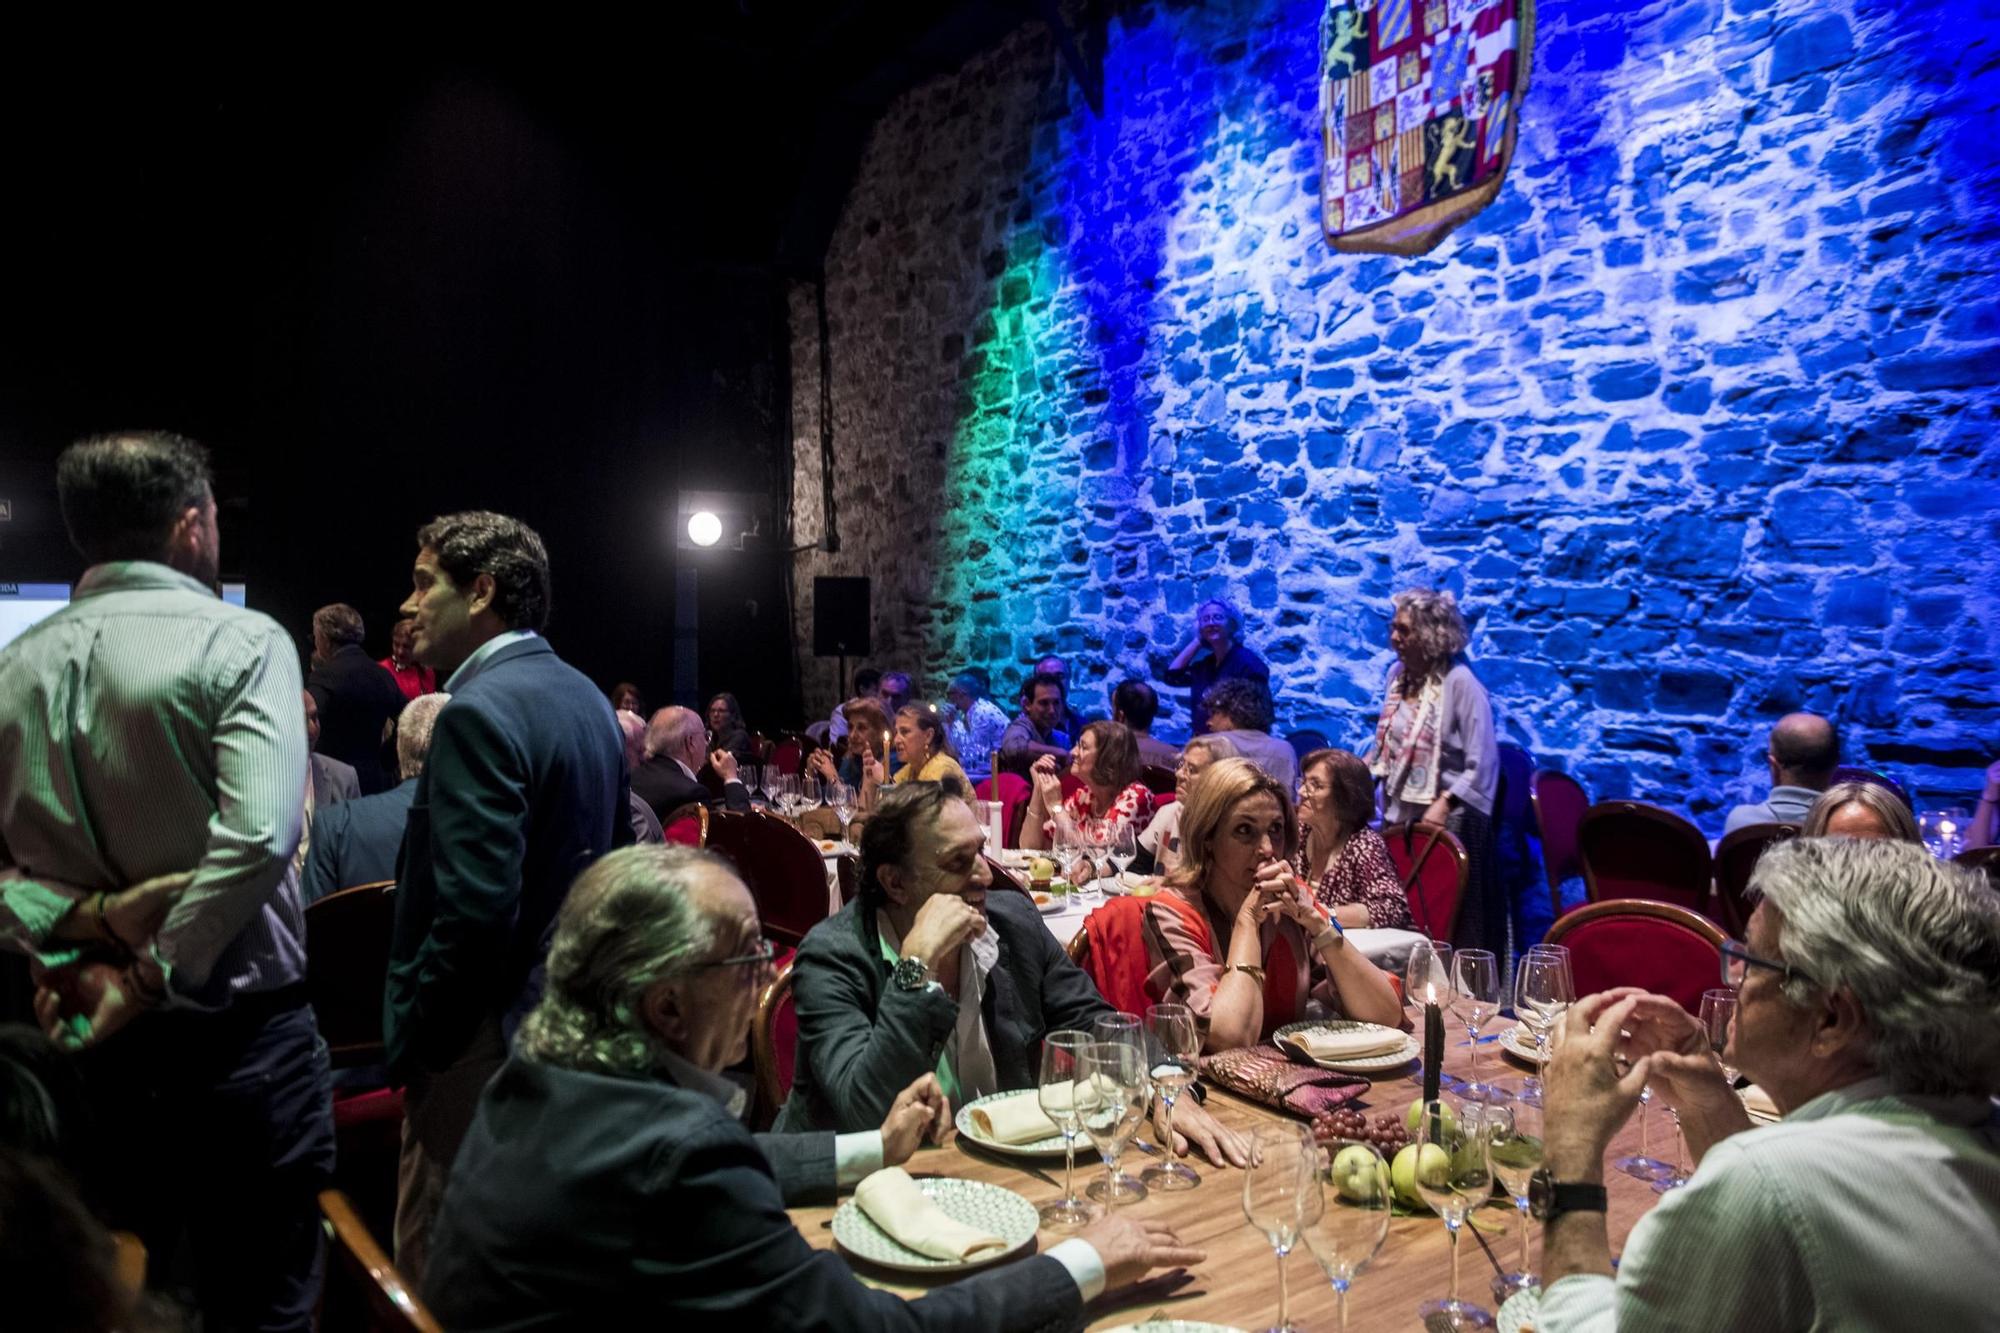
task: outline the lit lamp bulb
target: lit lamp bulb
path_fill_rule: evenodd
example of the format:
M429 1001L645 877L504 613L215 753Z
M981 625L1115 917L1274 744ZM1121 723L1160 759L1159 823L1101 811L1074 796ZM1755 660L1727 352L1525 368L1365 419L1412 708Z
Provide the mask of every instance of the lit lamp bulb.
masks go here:
M712 511L702 510L694 513L688 518L688 537L694 544L704 547L712 546L718 542L721 536L722 526L720 518Z

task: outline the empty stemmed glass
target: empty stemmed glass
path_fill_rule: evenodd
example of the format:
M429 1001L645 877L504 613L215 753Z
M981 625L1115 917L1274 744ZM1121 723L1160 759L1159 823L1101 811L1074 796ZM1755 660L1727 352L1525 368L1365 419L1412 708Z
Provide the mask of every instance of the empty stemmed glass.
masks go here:
M1107 840L1103 823L1093 820L1082 821L1077 835L1080 855L1088 859L1087 878L1078 885L1085 902L1102 902L1104 895L1100 872L1107 855Z
M1147 1196L1145 1185L1119 1172L1118 1157L1144 1120L1150 1099L1150 1087L1142 1047L1126 1040L1093 1042L1081 1052L1081 1074L1075 1092L1078 1120L1104 1160L1107 1174L1088 1188L1089 1197L1114 1206L1136 1202Z
M824 788L826 804L832 809L839 826L836 837L843 842L848 839L851 820L854 812L855 794L854 789L845 783L834 781L826 783Z
M754 764L740 765L739 776L745 786L747 795L754 804L762 793L761 787L765 770L763 766Z
M1691 1177L1686 1164L1685 1141L1677 1106L1668 1103L1667 1109L1673 1128L1674 1155L1672 1164L1663 1171L1656 1173L1652 1181L1652 1187L1656 1193L1662 1193L1685 1186Z
M1125 891L1123 879L1125 872L1137 855L1138 847L1134 820L1122 820L1109 840L1107 846L1107 854L1116 871L1119 891Z
M1535 1039L1538 1068L1547 1062L1549 1035L1575 998L1567 951L1536 946L1518 960L1513 999L1517 1017ZM1541 1095L1540 1079L1531 1077L1523 1081L1520 1096L1539 1103Z
M1167 1003L1148 1006L1145 1018L1150 1077L1166 1110L1163 1136L1166 1162L1143 1170L1140 1178L1152 1188L1167 1191L1194 1188L1200 1181L1199 1173L1179 1160L1175 1148L1174 1111L1179 1094L1193 1082L1199 1069L1200 1035L1192 1010L1183 1005Z
M1141 1068L1149 1074L1146 1109L1150 1110L1151 1103L1150 1062L1147 1058L1148 1045L1143 1021L1136 1015L1122 1011L1098 1016L1092 1023L1093 1039L1097 1042L1120 1042L1131 1046L1140 1053ZM1133 1192L1132 1197L1144 1197L1143 1176L1134 1176L1121 1171L1116 1172L1120 1194ZM1102 1182L1094 1182L1087 1193L1103 1202Z
M1404 992L1406 1002L1414 1007L1417 1031L1424 1031L1424 1009L1429 1003L1443 1007L1450 1003L1452 986L1451 945L1438 941L1420 940L1413 947L1406 960L1404 972ZM1462 1082L1457 1077L1440 1072L1442 1086L1455 1088Z
M780 773L766 779L771 802L782 813L789 816L793 813L793 803L797 793L798 778L794 775Z
M1061 1134L1065 1143L1064 1198L1041 1206L1037 1211L1042 1225L1058 1230L1079 1229L1094 1220L1102 1210L1078 1197L1074 1189L1074 1161L1076 1141L1080 1128L1076 1091L1084 1076L1082 1053L1093 1044L1091 1034L1077 1030L1061 1030L1049 1033L1044 1040L1039 1071L1039 1103Z
M1390 1168L1374 1145L1352 1140L1336 1140L1323 1145L1328 1157L1321 1167L1321 1216L1303 1227L1303 1236L1310 1252L1328 1278L1336 1294L1340 1329L1347 1329L1347 1292L1353 1280L1376 1255L1387 1233L1393 1210Z
M798 790L797 813L801 815L821 805L821 784L817 778L803 774L798 780Z
M1463 1099L1486 1102L1495 1098L1498 1089L1478 1081L1479 1035L1485 1023L1498 1009L1501 996L1501 982L1496 958L1491 951L1483 949L1461 949L1451 958L1451 1010L1466 1027L1471 1054L1471 1079L1460 1084L1458 1092Z
M1503 1126L1496 1121L1489 1142L1489 1155L1493 1173L1514 1202L1520 1221L1521 1259L1520 1270L1495 1277L1492 1286L1496 1301L1502 1302L1516 1291L1538 1285L1531 1261L1529 1221L1529 1181L1544 1161L1541 1105L1516 1097L1506 1107L1508 1122ZM1512 1091L1506 1086L1519 1081L1509 1080L1500 1085L1503 1091Z
M1292 1328L1289 1319L1286 1259L1308 1226L1319 1220L1323 1206L1318 1168L1318 1150L1310 1131L1304 1126L1289 1122L1260 1125L1253 1134L1251 1164L1244 1169L1243 1206L1247 1220L1265 1234L1278 1257L1279 1293L1278 1321L1267 1333L1281 1333Z
M1726 1058L1737 1007L1737 994L1733 988L1715 988L1704 991L1700 1001L1699 1020L1706 1032L1711 1050L1714 1054L1728 1084L1733 1088L1739 1072Z
M1495 1321L1486 1309L1460 1300L1459 1232L1472 1210L1490 1198L1493 1180L1489 1155L1491 1135L1508 1112L1504 1106L1472 1102L1462 1104L1455 1113L1444 1101L1431 1101L1422 1105L1418 1127L1415 1183L1419 1195L1445 1220L1451 1249L1451 1277L1448 1297L1421 1305L1418 1314L1428 1328L1436 1320L1454 1327L1491 1327Z

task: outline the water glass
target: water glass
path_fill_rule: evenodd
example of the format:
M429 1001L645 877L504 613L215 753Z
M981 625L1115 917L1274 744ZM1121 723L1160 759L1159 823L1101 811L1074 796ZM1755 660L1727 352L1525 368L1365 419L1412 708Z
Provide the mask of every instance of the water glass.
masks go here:
M1090 1224L1102 1210L1078 1197L1073 1186L1075 1146L1080 1127L1076 1089L1084 1076L1081 1055L1092 1043L1091 1034L1078 1030L1057 1030L1044 1038L1039 1073L1038 1102L1062 1135L1065 1145L1065 1174L1063 1199L1042 1205L1038 1210L1041 1224L1055 1230L1075 1230Z
M1281 1333L1290 1329L1286 1259L1308 1227L1319 1220L1324 1206L1318 1169L1318 1148L1309 1130L1303 1125L1290 1122L1260 1125L1253 1134L1251 1165L1244 1169L1243 1206L1247 1220L1267 1237L1278 1259L1278 1321L1266 1333Z
M1136 1202L1147 1196L1146 1186L1118 1171L1118 1157L1144 1120L1150 1099L1150 1087L1142 1047L1126 1040L1090 1043L1081 1055L1081 1076L1075 1086L1077 1115L1083 1129L1102 1156L1106 1169L1105 1177L1088 1188L1089 1197L1114 1206Z
M1516 1291L1538 1285L1531 1262L1529 1220L1530 1216L1529 1181L1544 1161L1542 1108L1539 1104L1513 1097L1506 1106L1508 1118L1503 1127L1497 1120L1490 1138L1489 1155L1494 1175L1516 1205L1520 1224L1520 1270L1495 1277L1492 1286L1496 1301L1502 1302ZM1519 1080L1504 1080L1500 1089L1511 1094Z
M1141 1179L1150 1187L1168 1192L1193 1188L1200 1183L1200 1174L1178 1159L1175 1147L1174 1113L1179 1096L1192 1084L1198 1071L1201 1046L1199 1030L1192 1011L1184 1005L1167 1003L1148 1006L1145 1019L1149 1074L1165 1110L1163 1138L1167 1162L1141 1172Z
M1336 1294L1340 1330L1347 1330L1347 1293L1354 1279L1376 1255L1386 1236L1393 1210L1390 1167L1374 1145L1352 1140L1336 1140L1323 1145L1328 1158L1320 1169L1321 1215L1302 1229L1310 1253L1327 1276Z
M1454 1109L1443 1101L1430 1101L1422 1105L1416 1141L1418 1152L1414 1176L1417 1192L1446 1223L1451 1252L1451 1277L1448 1297L1425 1302L1417 1313L1428 1328L1436 1321L1455 1328L1493 1326L1493 1317L1484 1308L1460 1300L1459 1233L1471 1211L1491 1196L1493 1179L1490 1155L1491 1138L1507 1108L1502 1105L1467 1102Z
M1515 980L1514 1006L1517 1016L1535 1039L1539 1064L1547 1061L1549 1036L1575 998L1567 951L1556 953L1537 946L1519 959ZM1541 1092L1539 1079L1524 1080L1522 1095L1539 1102Z
M1726 1058L1737 1008L1737 992L1732 988L1715 988L1704 991L1700 1001L1699 1018L1727 1083L1733 1088L1739 1072Z
M1458 1094L1467 1100L1485 1101L1494 1098L1495 1089L1479 1081L1478 1065L1480 1032L1486 1022L1499 1008L1502 990L1497 961L1493 952L1483 949L1462 949L1451 958L1451 1010L1466 1027L1471 1054L1471 1079L1458 1087Z

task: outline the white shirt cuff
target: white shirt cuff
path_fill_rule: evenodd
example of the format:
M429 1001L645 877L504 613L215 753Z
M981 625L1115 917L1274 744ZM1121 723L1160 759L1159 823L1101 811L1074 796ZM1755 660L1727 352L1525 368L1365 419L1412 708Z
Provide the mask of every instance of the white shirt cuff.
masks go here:
M842 1188L851 1187L883 1167L883 1149L882 1136L879 1130L836 1134L834 1144L837 1185Z
M1614 1279L1600 1274L1571 1274L1550 1285L1544 1293L1534 1318L1535 1327L1557 1333L1612 1333L1617 1323L1617 1287Z
M1080 1238L1073 1237L1057 1243L1047 1251L1048 1256L1055 1259L1063 1265L1077 1285L1085 1302L1093 1300L1105 1290L1107 1275L1101 1256L1090 1243Z

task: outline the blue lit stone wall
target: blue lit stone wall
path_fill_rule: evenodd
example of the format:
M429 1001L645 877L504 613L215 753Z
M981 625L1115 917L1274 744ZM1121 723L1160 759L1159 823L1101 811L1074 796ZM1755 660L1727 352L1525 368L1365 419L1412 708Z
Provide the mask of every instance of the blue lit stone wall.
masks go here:
M1009 682L1042 650L1068 652L1089 695L1130 673L1158 675L1206 595L1237 598L1279 684L1281 721L1362 744L1385 670L1388 595L1422 581L1453 588L1477 619L1473 651L1509 736L1604 795L1631 795L1687 811L1714 832L1726 807L1762 788L1761 737L1777 713L1806 706L1838 717L1853 755L1969 805L1982 766L2000 752L2000 452L1992 444L1999 394L2000 16L1992 6L1699 0L1635 5L1545 3L1516 163L1497 204L1421 260L1336 256L1319 240L1312 3L1239 2L1125 8L1111 24L1103 117L1088 111L1040 25L899 101L879 124L827 261L840 554L800 560L800 612L815 572L875 575L878 658L919 669L935 691L959 664L984 661ZM794 297L798 539L821 535L818 342L810 293ZM833 703L832 664L806 661L809 703Z

